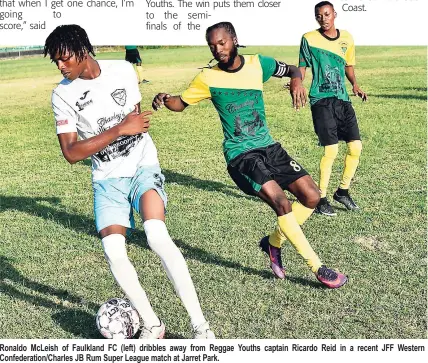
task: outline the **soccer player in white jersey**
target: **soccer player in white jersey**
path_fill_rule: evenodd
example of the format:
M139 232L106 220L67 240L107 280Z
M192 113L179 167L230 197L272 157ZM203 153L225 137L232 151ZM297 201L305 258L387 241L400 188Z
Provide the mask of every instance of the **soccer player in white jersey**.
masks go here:
M140 339L162 339L165 333L165 326L153 310L144 290L140 285L136 271L127 256L125 241L127 229L134 227L133 208L141 215L149 246L159 256L166 271L190 317L196 339L215 338L201 310L197 295L184 258L170 237L165 224L165 211L167 199L163 186L164 180L157 156L157 151L148 132L150 111L139 112L141 97L136 76L131 64L125 61L95 61L93 48L84 29L76 25L63 25L56 28L46 39L44 51L58 67L64 78L52 92L52 105L60 147L65 158L70 164L92 157L92 179L94 195L94 209L96 228L100 235L105 256L115 279L141 316L143 323Z

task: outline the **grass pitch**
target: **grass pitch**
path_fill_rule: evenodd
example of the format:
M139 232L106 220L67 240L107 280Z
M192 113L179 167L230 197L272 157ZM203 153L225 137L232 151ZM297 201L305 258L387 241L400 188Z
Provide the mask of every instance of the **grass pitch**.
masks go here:
M362 211L350 214L339 207L336 219L313 215L303 228L308 238L325 263L348 274L350 281L344 288L331 291L322 287L289 244L282 250L289 277L284 281L275 280L268 268L267 258L258 250L258 240L274 228L276 216L264 203L240 193L227 174L221 148L222 134L220 123L212 105L208 101L179 114L163 110L153 115L150 132L157 146L169 196L167 223L170 233L186 259L207 318L218 338L426 338L427 271L426 226L426 174L427 60L425 47L358 47L356 75L360 85L368 94L370 100L364 104L353 98L363 140L363 155L351 190ZM0 169L0 338L99 338L93 315L107 298L122 296L108 269L94 226L89 164L87 160L70 167L62 156L56 136L50 102L50 93L62 76L48 60L34 57L0 61ZM273 136L318 180L318 164L323 150L317 146L309 108L296 112L292 111L290 95L282 88L283 80L272 79L265 86L267 121ZM155 310L167 325L167 338L191 338L188 316L175 294L156 255L148 249L141 223L129 241L129 253ZM148 109L154 95L161 91L178 94L211 58L207 47L146 50L142 52L145 75L151 82L142 86L142 109ZM290 63L296 63L298 49L294 47L251 47L245 51L262 53ZM345 148L342 143L330 183L331 194L339 183ZM99 54L98 59L124 59L124 52Z

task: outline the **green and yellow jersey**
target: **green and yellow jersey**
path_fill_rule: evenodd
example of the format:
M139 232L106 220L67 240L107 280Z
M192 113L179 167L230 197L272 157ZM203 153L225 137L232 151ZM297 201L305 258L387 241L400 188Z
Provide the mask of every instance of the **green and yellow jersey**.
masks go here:
M205 99L211 99L219 115L222 125L224 135L223 150L227 164L238 155L253 149L265 147L275 143L269 132L266 123L265 110L263 98L263 84L272 76L283 76L288 70L287 65L272 58L255 54L257 55L241 55L241 65L238 69L231 71L222 70L217 65L211 68L205 68L196 76L189 86L181 95L181 100L190 105L194 105Z
M337 30L337 38L331 38L327 37L318 30L314 30L303 35L300 46L299 63L299 67L311 67L313 78L309 94L310 101L311 105L315 104L318 100L329 97L335 97L344 101L351 101L346 90L345 79L346 81L345 66L351 66L355 65L355 48L352 36L346 31L341 31Z

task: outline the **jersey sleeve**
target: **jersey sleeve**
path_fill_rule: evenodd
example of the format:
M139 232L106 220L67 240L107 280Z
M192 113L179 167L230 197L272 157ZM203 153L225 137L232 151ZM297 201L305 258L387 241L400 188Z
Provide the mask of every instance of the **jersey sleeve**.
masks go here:
M52 107L56 126L56 133L59 134L66 133L77 132L77 116L75 111L54 91L51 99L52 103Z
M348 48L345 55L346 65L347 66L353 66L356 64L355 53L355 45L352 37L350 35L350 40Z
M258 56L262 70L263 76L263 83L270 79L274 74L277 67L277 62L274 58L261 55L258 55Z
M211 95L209 87L204 80L203 71L196 76L190 84L188 88L180 95L181 99L186 103L190 105L194 105L205 99L211 98Z
M307 39L303 36L301 40L299 55L299 67L311 67L312 65L310 53L309 46Z

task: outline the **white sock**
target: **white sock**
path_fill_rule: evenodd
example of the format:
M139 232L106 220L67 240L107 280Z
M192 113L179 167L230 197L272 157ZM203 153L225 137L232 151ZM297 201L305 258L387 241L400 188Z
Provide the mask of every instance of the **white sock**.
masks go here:
M155 325L159 325L159 319L153 310L145 292L141 286L135 269L129 260L126 252L125 237L120 234L112 234L102 239L102 244L107 262L108 262L112 273L116 281L127 296L132 304L137 310L144 323L145 326L150 327Z
M180 298L190 317L192 325L195 327L205 322L205 319L201 309L197 295L184 258L180 251L170 237L164 222L160 220L151 219L144 222L144 229L147 237L148 243L152 250L159 256L168 276L174 287L177 294Z

